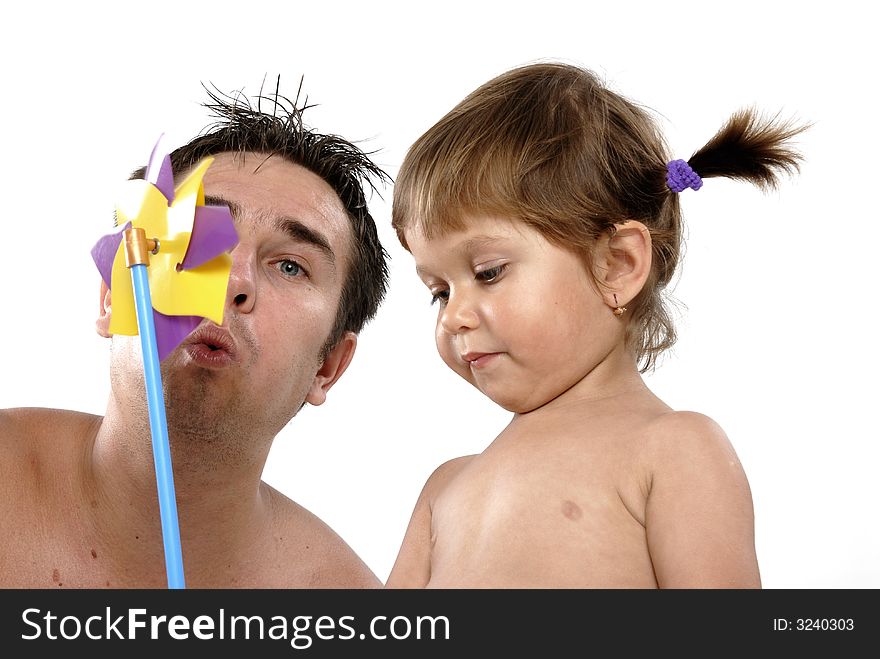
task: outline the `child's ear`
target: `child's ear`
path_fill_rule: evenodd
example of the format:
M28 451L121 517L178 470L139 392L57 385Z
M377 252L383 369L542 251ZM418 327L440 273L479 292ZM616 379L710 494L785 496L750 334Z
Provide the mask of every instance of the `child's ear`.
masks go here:
M357 341L357 335L352 332L348 331L330 351L317 372L305 400L309 404L317 406L325 402L327 393L345 371L350 363L355 352Z
M628 221L615 225L615 232L605 240L600 253L603 290L603 295L608 305L613 308L623 307L638 295L650 275L652 262L652 241L650 233L645 225L637 221Z
M96 321L96 331L101 336L107 338L111 336L109 329L111 314L111 291L102 279L100 291L99 315Z

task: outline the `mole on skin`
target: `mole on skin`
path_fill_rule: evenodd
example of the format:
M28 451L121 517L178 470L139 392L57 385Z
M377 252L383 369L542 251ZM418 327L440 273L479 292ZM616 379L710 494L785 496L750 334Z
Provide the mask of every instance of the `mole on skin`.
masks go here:
M583 514L580 507L572 501L568 500L565 500L562 505L562 511L565 517L574 521L575 521L581 518Z

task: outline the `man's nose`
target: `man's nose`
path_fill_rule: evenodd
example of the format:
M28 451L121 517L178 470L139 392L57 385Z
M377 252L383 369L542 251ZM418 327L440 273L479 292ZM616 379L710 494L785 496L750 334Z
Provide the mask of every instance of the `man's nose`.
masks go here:
M227 290L226 308L234 308L240 313L249 313L253 310L256 299L256 278L254 259L239 245L231 252L232 263Z
M456 334L469 329L476 329L480 323L477 302L472 294L463 289L455 292L450 291L449 296L440 314L440 324L445 331L451 334Z

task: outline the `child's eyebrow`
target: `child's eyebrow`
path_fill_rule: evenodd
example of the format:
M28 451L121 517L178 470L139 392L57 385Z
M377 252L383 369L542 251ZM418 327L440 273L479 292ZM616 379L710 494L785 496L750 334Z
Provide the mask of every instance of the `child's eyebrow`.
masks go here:
M497 245L506 243L508 239L504 236L494 235L479 235L467 239L461 243L453 246L452 251L456 254L461 254L468 256L477 251L497 246ZM424 266L416 265L416 272L420 277L429 274L428 270Z
M467 253L471 253L478 250L490 247L493 247L499 243L507 242L505 238L501 236L484 235L480 235L468 239L458 246L458 250Z

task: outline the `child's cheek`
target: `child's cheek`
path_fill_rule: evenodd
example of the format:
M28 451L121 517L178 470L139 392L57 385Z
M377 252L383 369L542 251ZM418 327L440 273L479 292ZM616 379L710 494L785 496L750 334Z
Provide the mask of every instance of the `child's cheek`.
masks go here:
M470 369L460 361L458 353L454 345L452 336L442 330L438 324L435 337L437 349L440 356L447 366L466 380L470 381Z
M437 346L437 351L440 355L440 357L447 366L457 373L458 372L455 348L452 344L452 337L441 329L438 324L436 333L434 338Z

